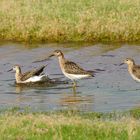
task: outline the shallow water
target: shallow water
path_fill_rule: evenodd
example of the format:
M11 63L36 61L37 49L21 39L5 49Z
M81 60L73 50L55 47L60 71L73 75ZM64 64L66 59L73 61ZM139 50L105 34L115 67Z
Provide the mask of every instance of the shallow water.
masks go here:
M140 45L116 44L113 45L109 44L95 44L95 45L79 43L55 44L48 44L30 45L14 43L1 43L0 46L0 108L5 108L14 106L27 107L34 111L66 110L68 109L72 110L87 111L85 112L94 111L101 112L118 111L127 110L136 107L140 107L140 83L135 82L130 76L127 71L127 66L125 65L119 66L119 64L123 62L124 58L129 57L135 58L136 62L140 64ZM64 53L67 58L76 62L80 65L87 70L91 70L100 69L101 71L97 70L94 78L79 80L78 85L76 91L72 89L71 83L68 79L64 77L62 73L58 64L58 61L55 57L47 61L38 63L32 63L33 61L41 59L48 56L54 49L61 49ZM21 64L23 71L29 70L35 67L38 67L44 64L48 64L47 68L45 69L45 73L48 74L49 78L54 79L58 82L50 86L27 87L15 86L14 73L6 72L15 64Z

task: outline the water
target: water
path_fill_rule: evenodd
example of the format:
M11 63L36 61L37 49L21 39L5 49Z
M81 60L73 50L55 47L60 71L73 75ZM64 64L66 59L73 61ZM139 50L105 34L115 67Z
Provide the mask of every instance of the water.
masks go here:
M127 71L127 65L118 66L127 57L131 57L135 59L136 63L140 63L140 45L116 44L113 45L109 44L95 44L95 45L79 43L53 44L36 44L30 45L14 43L10 43L6 42L0 44L0 108L6 108L14 106L27 107L34 111L66 110L70 109L89 112L92 111L101 112L120 111L127 110L132 108L139 107L140 103L140 83L135 82L130 76ZM71 81L64 77L59 67L57 58L53 58L48 61L37 63L32 63L33 61L41 59L48 56L52 52L56 49L61 49L64 53L67 58L78 63L82 67L87 70L92 70L99 69L104 71L98 71L94 78L85 79L78 81L78 86L75 92L71 85ZM38 67L44 64L49 64L45 70L51 79L57 79L58 83L50 86L32 87L21 87L15 86L14 73L7 72L14 64L20 64L24 72L31 69L34 67Z

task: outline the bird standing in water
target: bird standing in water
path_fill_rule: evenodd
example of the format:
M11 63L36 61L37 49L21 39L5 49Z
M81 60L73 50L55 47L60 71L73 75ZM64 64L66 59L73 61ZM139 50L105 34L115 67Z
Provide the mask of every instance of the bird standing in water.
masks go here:
M58 57L59 63L61 69L63 74L68 78L72 80L74 84L73 84L75 88L76 84L76 80L89 77L93 77L93 73L85 70L79 66L75 63L66 59L65 59L64 55L61 50L56 50L48 57L56 56Z
M131 58L126 58L124 62L125 63L128 65L128 71L133 79L139 82L140 82L140 65L136 65L134 60Z

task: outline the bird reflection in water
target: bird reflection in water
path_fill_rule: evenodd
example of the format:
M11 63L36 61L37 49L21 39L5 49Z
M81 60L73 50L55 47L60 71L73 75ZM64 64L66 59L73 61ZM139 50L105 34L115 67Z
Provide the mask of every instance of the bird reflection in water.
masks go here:
M65 95L60 99L59 104L62 106L64 106L70 109L75 110L80 110L78 109L82 110L80 109L85 110L89 110L91 107L92 109L92 107L94 100L94 96L92 95L84 96L80 95L80 92L77 92L75 88L73 88L73 94L71 93L65 93Z
M52 81L48 82L49 81L45 82L41 82L35 83L30 83L26 84L28 83L24 84L23 83L21 84L15 84L15 91L16 93L20 93L26 90L28 90L32 88L46 88L54 86L56 86L56 83L50 82Z

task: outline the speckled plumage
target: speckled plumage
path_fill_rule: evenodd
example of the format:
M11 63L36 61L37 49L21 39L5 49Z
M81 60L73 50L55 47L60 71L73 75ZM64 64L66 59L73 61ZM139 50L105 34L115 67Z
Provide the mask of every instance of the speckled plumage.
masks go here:
M79 75L77 74L83 75L87 75L92 76L92 74L90 72L86 71L78 65L75 63L71 61L66 60L64 64L64 69L66 73L72 74L76 74Z
M136 65L134 67L133 65L132 71L135 76L140 79L140 66Z
M93 77L93 73L89 72L85 70L75 63L66 59L65 59L64 55L61 50L55 50L53 54L51 56L50 54L50 58L52 56L57 56L58 58L61 69L64 75L73 81L73 82L78 79L89 77Z

